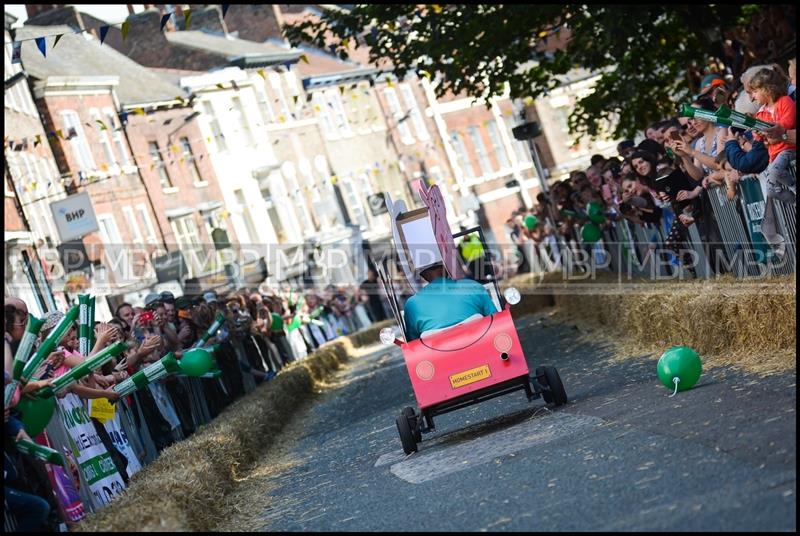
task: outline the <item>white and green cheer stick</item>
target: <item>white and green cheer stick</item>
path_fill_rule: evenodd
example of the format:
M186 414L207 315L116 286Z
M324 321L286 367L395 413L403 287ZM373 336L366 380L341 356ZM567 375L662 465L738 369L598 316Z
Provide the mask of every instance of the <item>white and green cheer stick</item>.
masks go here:
M135 391L168 375L180 372L180 367L173 353L169 352L159 360L150 364L134 374L127 379L114 386L113 390L121 396L127 396Z
M78 317L79 313L79 306L73 306L66 314L59 323L42 342L34 355L25 365L19 378L20 382L27 383L41 363L55 350L58 344Z
M195 344L194 343L193 348L198 348L204 346L217 332L221 327L225 320L225 316L222 312L218 312L213 323L211 325Z
M25 333L22 338L16 351L12 368L12 380L9 384L5 386L4 395L4 406L9 408L24 368L30 356L32 348L45 321L34 316L29 313Z
M41 460L51 464L63 466L64 462L62 456L58 451L43 445L24 439L16 441L16 447L20 452L31 455Z
M54 379L52 385L44 387L37 396L43 398L57 394L65 390L72 385L95 370L99 368L112 359L123 353L128 348L129 344L123 341L118 341L100 351L94 355L89 357L82 363L61 376Z

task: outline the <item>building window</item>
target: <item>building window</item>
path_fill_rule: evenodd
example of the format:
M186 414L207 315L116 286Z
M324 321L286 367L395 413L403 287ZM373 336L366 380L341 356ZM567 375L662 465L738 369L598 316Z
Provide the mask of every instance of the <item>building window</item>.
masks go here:
M291 118L290 111L283 89L280 74L271 71L268 76L269 78L270 84L276 96L275 102L277 103L280 111L280 115L283 115L285 120L289 120ZM280 121L280 116L277 120Z
M396 127L401 137L401 141L405 144L414 144L414 139L411 134L411 130L408 124L408 118L403 120L404 116L402 108L396 92L394 88L384 88L384 94L390 111L395 121Z
M181 218L177 218L171 221L171 225L179 247L188 261L188 267L190 272L189 277L193 277L208 270L213 262L213 257L206 254L200 241L197 227L192 215Z
M451 141L457 156L458 162L463 171L466 178L473 178L476 176L467 152L464 142L459 133L453 132L451 135Z
M210 131L218 152L225 151L227 150L227 146L224 135L221 129L218 118L215 114L214 109L211 103L207 101L203 101L203 111Z
M109 166L116 166L116 161L115 156L113 152L111 142L108 133L109 128L114 128L108 126L97 109L91 109L90 114L95 126L97 135L105 157L106 161Z
M84 131L77 113L73 111L66 110L62 112L63 130L64 136L69 139L71 148L77 165L80 171L88 172L96 169L95 163Z
M328 102L333 113L334 121L342 136L352 136L353 134L343 104L341 100L341 96L338 89L332 89L325 92Z
M501 168L509 168L510 164L506 152L505 148L503 145L499 130L495 120L492 120L487 123L487 129L494 153L497 161Z
M232 98L232 104L231 111L233 118L233 125L239 127L240 131L241 140L244 146L251 147L256 146L256 141L249 122L246 111L240 98L237 96Z
M235 190L235 196L238 203L238 210L245 226L246 232L248 235L249 244L256 244L259 236L251 217L245 196L241 188L240 189Z
M159 175L161 185L163 189L171 188L173 186L160 152L157 142L153 141L148 143L150 153L153 164Z
M144 224L143 228L147 233L146 241L150 244L157 244L157 238L155 230L149 215L149 213L145 204L141 203L141 204L136 205L136 209L139 214L141 220Z
M184 137L180 139L183 154L182 154L185 165L187 165L195 183L204 182L201 176L194 156L188 138Z
M338 132L334 124L329 107L326 102L322 92L318 91L313 93L312 100L315 112L321 118L323 130L327 138L338 137Z
M347 208L350 214L351 221L360 225L366 229L368 226L368 222L361 198L351 175L347 175L341 182L344 191Z
M254 83L255 89L262 115L265 124L269 123L276 122L277 118L270 103L266 88L266 81L263 77L258 76L259 80Z
M134 244L143 244L144 242L139 226L136 221L133 208L129 206L123 206L122 209L124 215L131 234L132 240Z
M400 87L406 107L409 111L412 124L419 140L425 140L429 139L429 134L412 89L409 84L401 84Z
M131 274L129 268L128 250L122 246L122 239L116 222L113 214L98 214L97 218L100 236L104 245L105 265L114 276L114 281L119 285L123 285L127 283Z
M281 243L285 242L286 238L286 232L279 214L277 208L270 184L262 186L261 190L261 194L267 208L267 214L272 224L273 229L275 232L278 242ZM272 182L270 178L270 183Z
M315 229L308 210L303 193L298 183L296 166L290 161L286 161L281 167L281 171L289 186L289 195L292 199L294 203L296 211L300 215L300 219L295 216L295 220L301 221L300 231L301 235L309 235L315 233Z
M103 111L106 118L106 123L111 132L114 145L120 158L120 162L124 165L129 165L130 161L123 136L122 130L122 126L117 124L117 120L116 115L113 110L109 108L105 108Z
M473 125L468 127L468 132L476 153L482 173L482 174L487 175L493 172L486 148L481 135L479 127Z

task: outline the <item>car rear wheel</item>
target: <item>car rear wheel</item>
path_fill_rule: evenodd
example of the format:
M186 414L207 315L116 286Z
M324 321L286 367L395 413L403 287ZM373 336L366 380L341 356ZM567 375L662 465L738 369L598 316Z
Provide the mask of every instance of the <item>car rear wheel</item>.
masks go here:
M403 410L403 415L405 415L409 423L409 426L412 432L413 437L416 443L422 442L422 437L420 428L419 424L419 419L416 413L413 408L409 407L405 407Z
M417 451L417 446L410 425L409 420L404 412L396 418L396 423L400 437L402 446L405 454L410 454Z
M540 366L535 371L535 375L536 379L542 386L547 387L549 386L549 382L545 370L548 367ZM552 390L542 390L541 394L543 399L545 403L549 404L553 402Z
M543 367L547 382L551 390L550 397L557 407L565 404L569 401L559 374L556 368L547 366L549 367Z

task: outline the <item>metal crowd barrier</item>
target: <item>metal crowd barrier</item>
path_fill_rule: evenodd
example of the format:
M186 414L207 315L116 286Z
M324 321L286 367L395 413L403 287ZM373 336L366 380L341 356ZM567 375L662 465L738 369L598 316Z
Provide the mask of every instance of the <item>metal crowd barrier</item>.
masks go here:
M714 225L720 236L725 259L708 258L708 254L716 244L705 243L701 238L697 224L689 225L687 245L695 257L694 271L698 278L710 278L719 270L723 273L728 272L737 277L757 277L767 275L788 275L796 271L796 206L777 201L773 203L778 229L786 242L786 254L781 262L776 261L760 230L766 206L763 185L764 173L758 176L744 176L737 186L736 197L728 201L724 187L706 189L711 210L706 224ZM602 238L597 244L584 244L577 224L568 237L547 238L550 248L548 252L544 242L535 245L531 240L523 249L532 271L542 273L562 268L568 275L586 270L585 262L576 262L580 250L594 257L598 248L603 248L608 258L598 269L627 273L632 276L659 277L690 277L665 244L672 215L666 210L661 225L649 224L639 225L624 219L613 222L602 229ZM795 161L789 169L795 174Z
M216 413L234 401L232 394L237 385L243 388L243 395L252 391L258 386L252 370L256 368L276 372L284 366L276 346L267 338L261 335L249 335L249 342L229 339L227 351L220 359L234 359L235 363L220 363L223 374L216 378L176 377L155 382L166 395L159 403L169 407L157 407L164 417L163 408L178 416L180 426L171 428L172 441L180 441L187 435L182 430L194 433L210 422L215 414L209 406L214 404ZM65 462L63 471L47 464L50 483L63 511L67 513L63 498L70 489L72 503L80 506L70 510L70 521L76 521L88 513L97 511L121 489L98 490L96 484L103 476L103 471L112 473L116 470L97 462L99 455L90 463L85 460L81 463L75 457L75 453L86 452L76 447L76 441L82 441L86 448L98 448L107 453L105 446L95 427L85 436L76 437L74 429L71 435L65 423L72 427L77 423L94 427L93 420L87 423L86 401L81 399L82 412L73 406L64 406L57 402L55 414L46 427L44 434L50 446L62 454ZM108 421L103 426L114 449L127 459L128 477L159 457L157 443L152 435L143 408L144 388L130 395L131 404L124 397L115 404L115 416L110 433ZM186 396L185 400L176 403L173 395L162 385L167 381L178 382ZM14 531L18 525L6 503L4 521L4 531ZM225 395L215 402L208 399L209 388ZM182 402L189 411L178 411L177 406ZM216 407L220 401L222 407Z

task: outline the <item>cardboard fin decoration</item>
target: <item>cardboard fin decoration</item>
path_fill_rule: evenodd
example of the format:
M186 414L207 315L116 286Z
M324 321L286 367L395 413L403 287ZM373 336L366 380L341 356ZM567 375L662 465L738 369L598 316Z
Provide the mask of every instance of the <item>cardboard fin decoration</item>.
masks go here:
M447 219L444 198L437 184L429 188L423 180L418 182L420 198L428 209L433 232L446 270L452 279L457 280L466 278L466 274L461 263Z
M406 210L406 205L404 200L400 200L396 202L392 201L390 194L386 191L384 195L386 204L391 220L392 233L399 263L402 269L407 282L411 289L416 293L422 288L423 283L419 276L415 274L406 253L405 249L402 245L397 220Z

